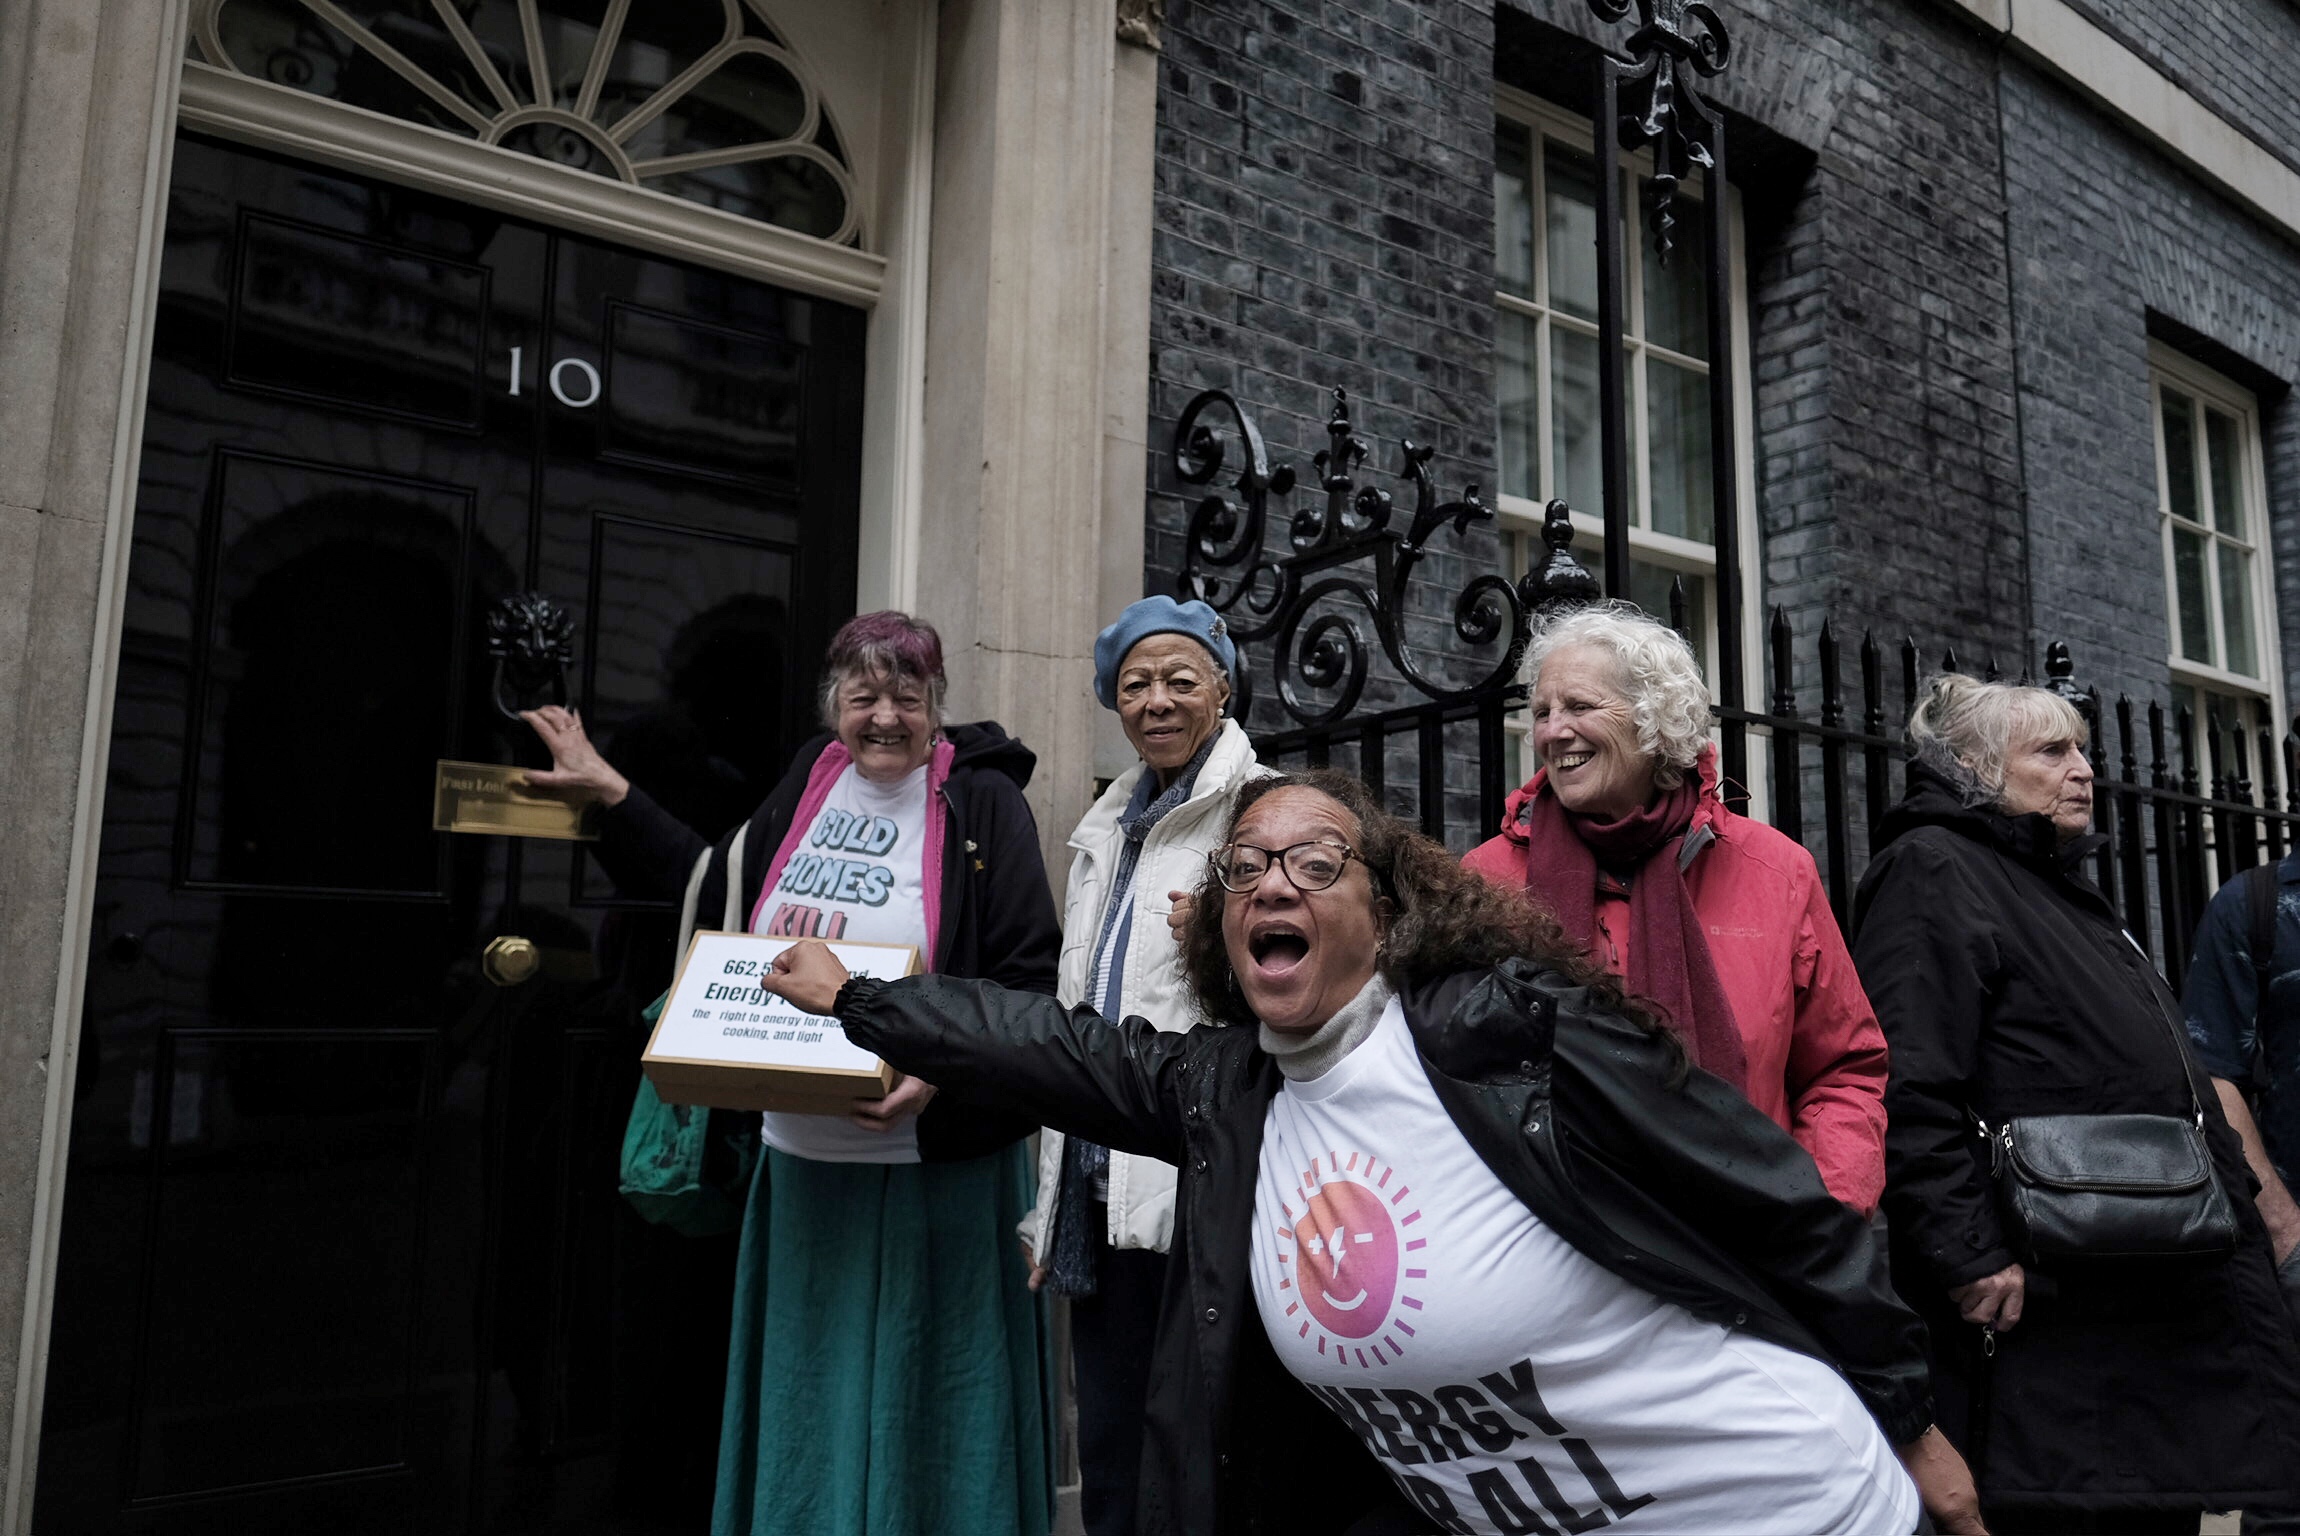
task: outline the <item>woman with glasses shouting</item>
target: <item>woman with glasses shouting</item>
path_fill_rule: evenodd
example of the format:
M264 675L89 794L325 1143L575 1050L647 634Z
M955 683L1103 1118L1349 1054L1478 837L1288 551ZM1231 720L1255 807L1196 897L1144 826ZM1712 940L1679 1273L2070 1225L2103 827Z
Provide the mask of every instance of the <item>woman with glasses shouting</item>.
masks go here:
M837 1015L853 1040L956 1095L1014 1104L1071 1133L1180 1167L1173 1245L1154 1346L1136 1517L1143 1533L1589 1531L1912 1532L1925 1505L1945 1531L1981 1530L1964 1465L1933 1427L1918 1322L1884 1284L1869 1224L1829 1195L1808 1155L1731 1086L1688 1065L1681 1043L1569 948L1553 920L1381 810L1356 780L1322 771L1246 784L1182 933L1183 963L1205 1024L1178 1035L978 981L853 979L818 945L786 951L767 985L805 1010Z

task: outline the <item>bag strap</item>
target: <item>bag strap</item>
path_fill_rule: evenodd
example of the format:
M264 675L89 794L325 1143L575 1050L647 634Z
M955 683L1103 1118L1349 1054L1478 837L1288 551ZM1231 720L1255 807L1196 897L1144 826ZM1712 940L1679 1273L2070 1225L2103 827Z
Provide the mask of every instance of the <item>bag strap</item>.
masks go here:
M689 948L697 923L700 894L716 851L707 847L699 856L684 889L674 960L683 957ZM748 827L747 823L736 831L727 851L728 877L722 924L722 931L741 931L741 897L740 878L744 845Z
M674 965L684 956L690 944L695 927L701 887L707 875L713 851L707 848L699 855L685 888L680 915L677 943L674 950Z
M2185 1029L2172 1010L2166 1007L2162 995L2158 993L2155 998L2160 1016L2165 1023L2175 1049L2175 1059L2191 1099L2193 1123L2201 1133L2204 1120L2203 1102L2197 1088L2194 1065L2191 1059ZM2137 950L2138 944L2127 930L2122 934ZM2163 982L2159 974L2160 985L2169 992L2169 984Z
M2279 868L2273 861L2245 872L2249 915L2248 944L2255 980L2254 1038L2246 1069L2247 1087L2256 1100L2267 1087L2264 1068L2266 1021L2278 920Z
M746 927L743 911L742 875L745 846L749 825L748 821L735 832L728 850L725 900L721 931L742 932Z

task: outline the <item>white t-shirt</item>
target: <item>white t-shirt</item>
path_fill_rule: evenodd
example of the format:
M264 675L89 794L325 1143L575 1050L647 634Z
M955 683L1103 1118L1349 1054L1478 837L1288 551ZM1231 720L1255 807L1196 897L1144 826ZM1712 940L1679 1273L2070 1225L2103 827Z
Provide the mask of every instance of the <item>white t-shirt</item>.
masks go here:
M821 807L753 917L753 931L765 935L915 946L924 954L927 944L923 880L928 768L923 765L895 784L881 786L863 777L850 762L833 783ZM762 1140L787 1154L826 1162L915 1163L919 1158L914 1117L883 1133L866 1130L841 1117L768 1111L763 1115Z
M1698 1319L1591 1262L1537 1218L1502 1184L1455 1127L1421 1067L1402 1009L1394 999L1369 1037L1319 1079L1287 1083L1268 1109L1256 1188L1252 1269L1259 1314L1281 1362L1354 1429L1435 1530L1468 1533L1586 1532L1601 1526L1635 1532L1909 1533L1920 1501L1891 1447L1845 1381L1824 1362Z

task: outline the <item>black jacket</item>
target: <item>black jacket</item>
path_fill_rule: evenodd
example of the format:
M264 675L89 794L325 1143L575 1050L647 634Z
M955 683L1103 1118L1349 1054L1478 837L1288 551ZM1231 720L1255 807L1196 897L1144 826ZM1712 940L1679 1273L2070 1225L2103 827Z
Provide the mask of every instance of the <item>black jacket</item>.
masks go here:
M2094 838L2063 847L2049 818L1968 808L1948 783L1917 764L1908 796L1889 813L1855 903L1854 958L1890 1044L1886 1197L1898 1289L1928 1319L1944 1430L1967 1451L1985 1498L1994 1504L2110 1508L2150 1504L2225 1507L2256 1499L2300 1470L2300 1355L2279 1302L2249 1174L2207 1077L2188 1059L2178 1002L2080 868ZM2238 1205L2241 1249L2226 1262L2107 1261L2030 1270L2024 1317L1984 1361L1978 1328L1960 1321L1948 1291L2014 1263L1974 1116L2134 1112L2188 1116L2201 1104L2218 1174Z
M1518 959L1416 990L1403 1005L1433 1089L1478 1155L1531 1211L1596 1263L1697 1315L1836 1363L1895 1444L1914 1438L1931 1422L1918 1322L1890 1291L1870 1227L1828 1195L1809 1156L1724 1082L1697 1071L1678 1083L1674 1049L1552 972ZM1074 1135L1175 1163L1180 1171L1173 1248L1152 1356L1138 1523L1147 1536L1343 1530L1390 1494L1374 1461L1278 1363L1259 1321L1249 1282L1249 1230L1265 1114L1283 1079L1250 1030L1204 1026L1178 1035L978 984L916 978L900 982L854 981L841 994L838 1014L854 1039L956 1095L1001 1098Z
M990 980L1006 987L1052 995L1060 949L1060 928L1032 814L1022 795L1035 767L1035 754L992 721L944 727L955 753L942 793L949 822L943 842L942 905L934 969L945 975ZM625 799L603 815L597 855L623 892L660 899L680 899L706 841L634 785ZM985 1155L1037 1131L1038 1119L937 1097L918 1118L918 1140L922 1161L948 1161ZM802 745L782 779L750 819L738 881L742 911L751 912L818 759L833 739L827 732ZM723 911L731 832L718 843L697 903L699 914Z

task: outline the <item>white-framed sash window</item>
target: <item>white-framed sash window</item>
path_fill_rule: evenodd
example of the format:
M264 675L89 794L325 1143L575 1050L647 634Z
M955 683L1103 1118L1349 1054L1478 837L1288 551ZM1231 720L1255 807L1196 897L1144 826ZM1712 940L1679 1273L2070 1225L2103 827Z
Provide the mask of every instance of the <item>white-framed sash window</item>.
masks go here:
M1499 517L1512 576L1543 556L1540 524L1547 501L1562 498L1574 510L1576 553L1594 573L1602 567L1602 442L1599 415L1595 164L1589 123L1507 87L1497 87L1495 188ZM1759 656L1757 551L1743 250L1737 197L1726 198L1733 239L1734 354L1721 371L1709 356L1705 256L1710 207L1695 184L1678 188L1672 258L1659 261L1648 226L1650 160L1641 154L1623 156L1626 417L1630 434L1632 600L1666 620L1673 581L1683 578L1687 626L1706 669L1714 673L1717 560L1711 481L1710 391L1720 372L1735 391L1742 538L1736 557L1744 574L1743 654Z
M2153 344L2151 396L2168 632L2168 665L2173 703L2194 712L2200 775L2212 771L2203 733L2212 728L2244 733L2246 773L2258 787L2261 732L2278 742L2286 728L2257 404L2250 392L2166 346Z

